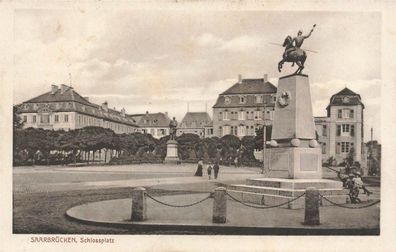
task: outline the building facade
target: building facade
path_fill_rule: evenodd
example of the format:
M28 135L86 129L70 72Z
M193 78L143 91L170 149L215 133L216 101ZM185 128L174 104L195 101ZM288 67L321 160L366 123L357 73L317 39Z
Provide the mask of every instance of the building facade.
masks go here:
M354 161L358 161L363 165L365 165L365 151L363 129L363 119L364 105L361 100L361 96L347 88L344 89L330 97L330 102L326 109L327 111L327 117L315 117L315 122L318 140L322 148L323 160L327 160L332 156L338 163L344 161L353 147L354 153Z
M130 115L130 119L131 117L137 124L139 128L138 131L144 134L151 134L153 137L158 139L165 136L169 135L170 131L170 129L169 124L171 120L168 116L168 112L162 113L149 113L148 111L144 114Z
M183 134L194 134L198 135L202 138L208 137L212 137L213 136L213 132L212 121L208 113L206 112L187 112L186 114L180 123L178 129L177 127L177 131L176 135L179 136Z
M97 126L111 129L116 133L132 133L138 131L138 127L135 121L126 114L125 109L119 111L109 108L107 102L99 105L89 102L88 97L83 97L75 91L72 87L63 84L59 87L52 84L51 91L29 100L18 105L19 114L24 123L24 128L41 128L49 130L66 130L82 128L88 126Z
M267 75L260 79L244 79L239 75L238 82L219 95L215 105L213 107L213 132L215 136L221 137L229 134L237 136L241 138L244 136L254 136L257 129L263 125L265 118L272 121L276 96L276 87L267 80Z

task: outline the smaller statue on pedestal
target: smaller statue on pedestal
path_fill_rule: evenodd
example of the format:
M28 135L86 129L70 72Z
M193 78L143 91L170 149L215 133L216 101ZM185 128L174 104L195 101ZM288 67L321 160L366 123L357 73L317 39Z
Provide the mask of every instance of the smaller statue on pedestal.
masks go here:
M170 131L169 136L170 134L170 139L168 140L175 140L176 136L176 134L178 123L175 119L175 117L172 117L174 118L170 121L169 125Z

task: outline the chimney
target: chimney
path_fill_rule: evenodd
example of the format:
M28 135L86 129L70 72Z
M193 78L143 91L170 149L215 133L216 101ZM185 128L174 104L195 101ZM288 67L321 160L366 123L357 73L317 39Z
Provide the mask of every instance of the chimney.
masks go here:
M242 76L240 73L238 76L238 83L241 84L242 84Z
M263 81L264 83L268 82L268 74L264 74Z
M125 109L123 108L122 107L121 112L122 117L125 117Z
M61 94L63 94L66 90L68 87L67 85L63 84L61 84Z
M85 100L89 101L89 97L83 97Z
M58 89L58 86L54 84L51 86L51 94L55 94Z
M106 100L104 103L103 102L101 106L103 110L108 111L108 104Z

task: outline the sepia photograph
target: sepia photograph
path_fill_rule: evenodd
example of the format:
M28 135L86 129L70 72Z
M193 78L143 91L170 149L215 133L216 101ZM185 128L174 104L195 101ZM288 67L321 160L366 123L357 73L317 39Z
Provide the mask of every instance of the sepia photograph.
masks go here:
M357 237L378 238L382 235L384 190L381 179L391 167L382 166L382 143L387 134L383 124L384 105L383 74L384 40L383 15L381 11L291 10L268 10L260 8L195 8L105 8L97 3L89 8L77 4L71 8L14 8L12 15L12 102L6 110L12 109L12 134L9 144L12 155L10 186L12 205L11 235L24 235L29 246L51 245L116 245L118 237L135 239L141 237L171 239L175 236L208 238L221 237L245 238L294 236ZM188 251L180 248L151 248L144 251ZM247 247L237 251L265 251L259 248Z

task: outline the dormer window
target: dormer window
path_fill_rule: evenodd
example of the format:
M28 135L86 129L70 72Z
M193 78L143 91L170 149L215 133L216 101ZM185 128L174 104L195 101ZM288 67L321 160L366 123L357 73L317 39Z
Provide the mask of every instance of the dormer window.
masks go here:
M263 101L263 96L261 95L257 95L256 98L256 103L262 103Z
M239 101L241 104L245 104L246 102L246 97L245 96L241 96L239 97Z
M349 97L344 97L343 100L344 103L349 103L350 100Z
M231 102L231 98L227 96L225 98L225 104L230 104Z

